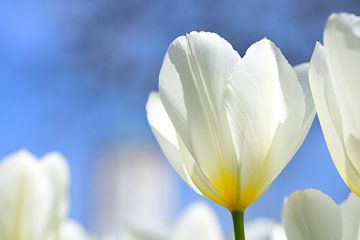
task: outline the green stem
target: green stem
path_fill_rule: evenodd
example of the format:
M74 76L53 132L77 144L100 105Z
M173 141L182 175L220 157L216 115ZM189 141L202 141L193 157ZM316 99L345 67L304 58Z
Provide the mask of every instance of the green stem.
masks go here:
M233 224L234 228L235 240L245 240L245 236L244 221L244 212L239 211L235 211L230 214L232 214Z

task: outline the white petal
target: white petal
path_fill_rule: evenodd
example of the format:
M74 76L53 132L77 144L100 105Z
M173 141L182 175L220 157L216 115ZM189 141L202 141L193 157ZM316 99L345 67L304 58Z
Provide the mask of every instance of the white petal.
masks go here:
M352 14L334 14L330 16L325 29L324 39L324 43L328 53L328 62L330 66L331 79L336 100L343 123L342 128L342 138L344 142L345 150L348 160L358 174L360 171L360 97L359 93L360 89L360 81L358 81L360 74L360 18ZM360 185L360 176L355 179L351 179L353 185ZM352 191L359 192L360 188Z
M57 232L58 232L61 224L64 220L68 212L68 200L69 170L67 163L63 156L59 153L54 152L48 154L42 158L41 162L48 174L48 180L50 185L51 183L54 198L50 220L48 228L51 235L51 232L55 234L54 238L56 239Z
M251 240L287 240L286 235L284 230L282 226L279 224L270 219L269 219L263 218L265 219L257 219L246 223L245 225L246 235L246 239Z
M162 150L172 166L184 181L189 185L197 192L199 192L188 175L185 168L181 155L179 151L179 146L176 133L172 123L167 114L159 96L157 93L151 93L146 106L147 114L148 121L155 136Z
M178 135L182 140L190 154L207 176L211 179L219 178L222 170L226 172L234 172L234 166L236 166L235 155L223 105L223 96L226 86L228 78L232 71L235 64L240 58L237 53L228 42L214 33L197 32L193 32L185 36L179 37L170 45L161 68L159 84L159 91L162 101Z
M335 204L331 198L317 190L308 189L308 190L294 192L285 202L283 213L283 223L288 239L295 240L342 240L342 220L340 208Z
M229 209L229 210L234 209L234 202L230 200L232 200L235 194L230 191L237 191L237 189L234 189L231 184L237 183L235 182L229 182L228 186L226 179L224 181L220 181L224 179L219 178L217 182L212 179L208 177L204 170L203 170L199 164L192 156L181 139L179 137L179 147L182 158L187 172L196 188L199 189L200 194L205 196L209 199ZM227 190L230 190L229 194L227 194Z
M271 171L274 177L269 179L272 181L286 165L295 154L304 141L310 129L316 113L309 85L309 81L307 72L308 70L308 64L302 64L294 68L297 75L297 82L293 84L293 88L286 91L287 95L286 101L288 109L288 117L285 122L279 125L273 139L271 148L268 153L267 158L272 159L274 161L279 160L277 164L273 164ZM300 88L301 96L299 95L299 90L294 87L300 83L301 89Z
M47 234L48 221L51 221L50 217L54 198L52 186L49 182L48 174L39 161L27 151L23 150L11 155L3 160L0 165L0 239L5 240L33 240L44 239Z
M355 138L360 139L360 97L359 93L360 89L360 81L358 80L360 75L360 18L352 14L333 14L330 16L325 29L324 38L324 45L329 53L328 58L330 66L331 80L334 87L334 91L344 123L343 127L345 140L349 135L353 135ZM356 160L360 163L360 157Z
M248 50L244 58L240 60L230 78L229 89L225 98L227 102L227 112L235 142L236 150L241 167L241 192L240 201L245 208L263 193L295 153L299 144L299 137L302 133L305 111L305 98L302 89L295 72L275 45L268 40L264 39L252 45Z
M305 102L305 112L302 123L300 128L298 128L299 122L295 118L299 115L294 114L288 119L287 123L281 124L278 128L272 143L273 147L275 150L272 154L271 150L269 156L272 156L272 158L284 159L284 161L292 158L304 141L312 125L316 112L313 100L309 83L309 79L308 74L309 64L305 63L293 67L297 74L298 80L301 86ZM291 108L293 112L297 111L298 107L295 103ZM279 164L278 170L274 169L274 171L280 171L284 166L284 162L281 164Z
M60 236L59 240L90 240L92 239L88 233L83 229L81 225L74 221L71 220L67 220L63 222L60 229Z
M358 194L360 194L360 183L359 166L348 157L344 149L343 132L343 121L341 115L341 111L339 108L339 103L336 96L333 81L334 76L332 76L329 69L328 54L326 49L319 44L317 44L310 62L309 75L311 89L314 101L324 136L330 153L337 169L345 182L352 190Z
M135 226L133 227L129 227L124 229L121 233L120 238L119 238L115 236L110 236L103 239L105 240L168 240L170 239L165 236L167 235L161 232L162 231L158 231L155 229L144 229L136 228Z
M300 144L302 143L306 136L308 131L310 128L314 119L316 112L314 104L310 87L308 70L309 72L309 63L304 63L293 67L297 74L298 78L298 79L303 91L305 99L305 104L306 108L305 113L303 127L303 136L301 139Z
M223 234L221 230L220 224L217 219L214 213L207 205L200 203L195 203L190 206L183 214L177 222L174 228L171 233L170 240L192 240L196 239L217 240L224 240Z
M350 194L348 198L341 206L343 221L343 240L360 240L360 198L353 194Z

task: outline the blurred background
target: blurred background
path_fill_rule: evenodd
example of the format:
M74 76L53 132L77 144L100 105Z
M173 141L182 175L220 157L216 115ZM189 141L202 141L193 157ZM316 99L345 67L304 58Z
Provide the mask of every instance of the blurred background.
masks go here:
M324 25L329 14L333 12L345 11L360 14L360 0L188 0L175 1L163 0L99 0L95 1L75 0L71 1L51 0L5 0L0 3L0 158L4 157L14 151L25 147L40 157L50 151L61 151L69 161L72 176L70 216L85 226L87 230L98 233L117 231L126 223L163 226L172 222L189 203L200 200L210 203L221 221L225 232L231 230L230 219L226 211L199 196L183 183L168 164L150 131L146 120L145 105L149 92L157 90L159 70L166 50L171 41L178 36L194 30L200 30L217 32L227 39L242 56L250 44L265 37L270 39L280 48L291 64L295 65L309 60L316 41L321 41ZM294 158L262 198L247 210L246 220L262 217L270 217L280 222L283 199L293 191L306 188L318 188L340 202L350 193L336 171L326 148L317 118L308 137Z

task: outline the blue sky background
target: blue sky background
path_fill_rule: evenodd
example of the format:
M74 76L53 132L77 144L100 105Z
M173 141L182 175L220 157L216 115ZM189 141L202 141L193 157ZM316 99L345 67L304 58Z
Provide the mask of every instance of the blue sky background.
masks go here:
M315 43L322 40L323 27L329 14L333 12L346 11L360 14L360 0L223 0L170 1L162 0L104 0L92 1L78 0L72 1L8 0L0 1L0 157L22 148L27 148L39 156L54 150L61 151L70 161L73 179L71 192L72 200L71 216L85 225L89 226L88 216L91 211L89 201L92 168L97 151L106 145L124 141L156 143L146 122L144 106L149 92L157 89L158 73L167 47L174 38L194 30L215 31L226 38L242 56L250 44L265 37L269 38L280 48L291 64L295 65L309 60ZM318 121L316 119L307 139L295 157L265 195L247 211L247 220L265 215L280 220L283 198L293 191L309 187L321 189L340 203L349 192L337 173L327 151ZM192 201L201 198L178 179L181 193L179 210ZM227 229L230 225L226 211L212 204Z

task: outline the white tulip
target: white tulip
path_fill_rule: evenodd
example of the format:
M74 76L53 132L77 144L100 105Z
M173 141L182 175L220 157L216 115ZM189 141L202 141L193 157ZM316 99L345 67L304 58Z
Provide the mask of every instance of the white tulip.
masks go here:
M179 218L173 226L169 228L170 230L166 232L160 230L152 229L140 229L135 226L128 229L120 239L127 240L192 240L196 239L217 240L224 240L224 237L221 228L220 224L217 219L214 212L205 204L201 203L195 203L190 205Z
M325 28L324 39L324 47L318 42L316 46L311 60L309 72L310 83L315 105L328 148L337 169L344 181L353 192L360 196L360 93L360 17L350 14L343 13L339 14L332 14L329 18Z
M360 199L352 194L348 198L341 206L337 206L329 196L317 190L308 189L303 191L298 191L292 194L285 202L283 213L283 223L288 239L295 240L355 240L360 239L359 227L360 225Z
M179 175L196 191L233 212L241 212L263 194L293 156L305 138L315 114L307 79L307 65L302 65L294 70L289 64L280 51L271 41L264 39L252 45L242 59L227 41L214 33L193 32L187 35L179 37L169 46L160 72L159 93L151 93L147 105L148 120L153 132L166 156ZM295 70L300 72L298 77Z
M59 228L67 212L68 204L67 196L68 180L68 168L66 163L61 155L57 153L51 153L39 160L28 152L24 150L7 157L0 162L0 240L48 240L57 239Z

